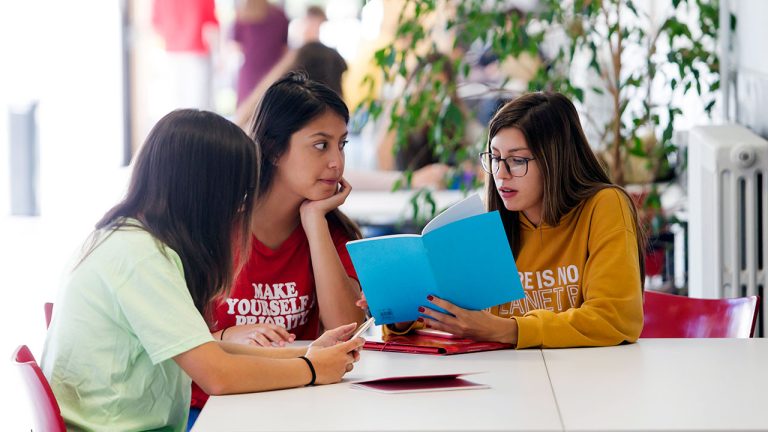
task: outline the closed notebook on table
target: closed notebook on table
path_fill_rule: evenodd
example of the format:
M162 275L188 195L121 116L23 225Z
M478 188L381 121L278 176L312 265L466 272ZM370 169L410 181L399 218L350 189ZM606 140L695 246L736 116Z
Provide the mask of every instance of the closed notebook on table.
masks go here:
M378 351L436 355L447 355L505 349L513 348L511 344L492 342L480 342L468 339L442 336L436 332L422 331L422 333L415 333L404 335L385 335L381 341L369 340L365 342L364 349Z
M489 388L489 385L477 383L460 378L460 377L471 373L454 373L450 374L420 375L388 377L355 382L351 384L351 387L361 389L386 393L402 393L425 392L478 389Z

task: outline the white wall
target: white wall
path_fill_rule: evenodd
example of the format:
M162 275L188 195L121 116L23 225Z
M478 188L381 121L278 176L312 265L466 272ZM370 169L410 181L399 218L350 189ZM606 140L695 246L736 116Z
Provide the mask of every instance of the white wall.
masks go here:
M40 172L39 196L41 212L55 212L73 205L67 198L71 189L95 187L104 169L113 169L121 164L123 140L122 105L122 71L120 51L120 25L119 2L115 0L78 0L63 2L51 0L4 2L0 6L0 53L4 64L0 82L0 158L2 164L0 180L0 214L7 214L9 197L8 156L9 152L7 120L9 105L32 100L39 100L38 117Z
M736 120L764 137L768 138L768 117L765 110L765 105L768 100L768 1L762 0L731 0L726 2L737 17L737 27L733 39L735 52L732 61L736 77L735 102Z
M99 217L116 201L124 188L126 170L120 168L123 144L119 0L25 0L0 2L0 182L0 284L6 297L0 304L0 380L9 391L0 396L0 406L4 406L0 430L29 430L27 404L18 378L9 361L13 349L20 344L28 344L39 359L45 334L42 303L54 300L58 281L69 257L75 252ZM39 100L38 119L39 145L39 201L41 216L36 218L10 217L9 133L7 120L10 105L32 100Z

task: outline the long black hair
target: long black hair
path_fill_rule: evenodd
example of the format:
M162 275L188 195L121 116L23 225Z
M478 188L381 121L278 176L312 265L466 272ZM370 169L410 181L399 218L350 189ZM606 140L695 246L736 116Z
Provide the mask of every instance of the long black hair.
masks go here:
M641 279L641 286L644 279L644 251L646 242L643 228L638 219L637 211L631 198L624 189L612 183L589 145L581 126L578 114L572 102L563 94L552 92L537 92L523 95L504 105L493 117L489 125L488 151L490 151L490 141L504 128L516 128L523 134L530 150L541 170L543 179L543 195L542 220L550 226L556 226L564 215L602 189L615 188L625 195L634 221L637 240ZM499 210L512 248L515 253L519 252L519 212L507 210L497 191L493 175L487 175L486 203L490 211Z
M289 149L291 136L314 119L329 110L343 118L345 123L349 123L349 112L347 106L337 93L325 85L308 79L302 72L290 72L269 87L259 104L254 115L250 131L251 136L259 148L262 155L259 173L259 181L261 194L268 193L274 180L277 169L276 163ZM363 238L358 226L337 208L327 214L326 219L331 223L341 228L349 238L356 239Z
M210 318L208 306L213 298L225 292L231 285L240 262L248 258L251 216L258 187L259 152L253 141L237 126L217 114L199 110L185 109L171 112L162 118L152 129L137 157L126 196L97 223L96 228L110 232L130 224L126 219L133 218L141 221L141 227L178 254L183 264L186 283L196 307L204 317ZM97 246L92 244L86 255Z

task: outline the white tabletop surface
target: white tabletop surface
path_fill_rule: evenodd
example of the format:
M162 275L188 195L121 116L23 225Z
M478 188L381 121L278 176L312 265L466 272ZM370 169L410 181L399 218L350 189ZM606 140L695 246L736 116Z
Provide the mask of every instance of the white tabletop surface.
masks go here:
M347 216L360 223L376 225L389 225L412 219L412 210L409 203L415 192L410 190L403 190L394 192L386 191L360 191L354 190L340 208ZM442 190L431 192L437 206L438 212L459 201L466 196L463 191L456 190Z
M642 339L636 344L605 348L591 348L542 350L565 429L569 431L598 430L705 430L709 431L768 430L768 339Z
M506 350L450 356L434 356L364 351L354 370L339 384L242 395L211 397L195 424L194 431L399 431L408 430L441 431L562 430L555 403L540 350L517 351ZM443 372L485 372L481 374L466 376L468 380L489 384L492 388L455 391L388 394L351 388L350 381L387 376L438 373Z
M614 347L547 350L507 350L449 356L435 356L364 351L362 359L340 384L252 394L212 397L198 419L193 431L373 431L414 430L427 431L564 430L568 431L601 430L694 430L715 431L768 430L768 339L641 339L638 343ZM401 394L385 394L351 388L350 381L398 375L448 373L449 372L485 372L477 375L467 375L466 379L491 385L489 389Z

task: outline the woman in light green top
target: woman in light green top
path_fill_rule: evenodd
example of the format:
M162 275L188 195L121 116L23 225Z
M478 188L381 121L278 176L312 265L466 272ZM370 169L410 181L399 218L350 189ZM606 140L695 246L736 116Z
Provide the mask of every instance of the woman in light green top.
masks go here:
M136 161L127 197L103 217L81 256L63 284L45 344L42 367L58 401L69 430L183 430L188 416L191 377L210 395L240 393L337 382L354 366L363 339L342 342L354 331L354 323L328 331L307 348L265 348L215 341L209 332L207 307L213 298L226 292L240 264L247 258L251 216L257 187L259 154L255 145L238 127L216 114L194 110L177 110L162 118L150 133Z

